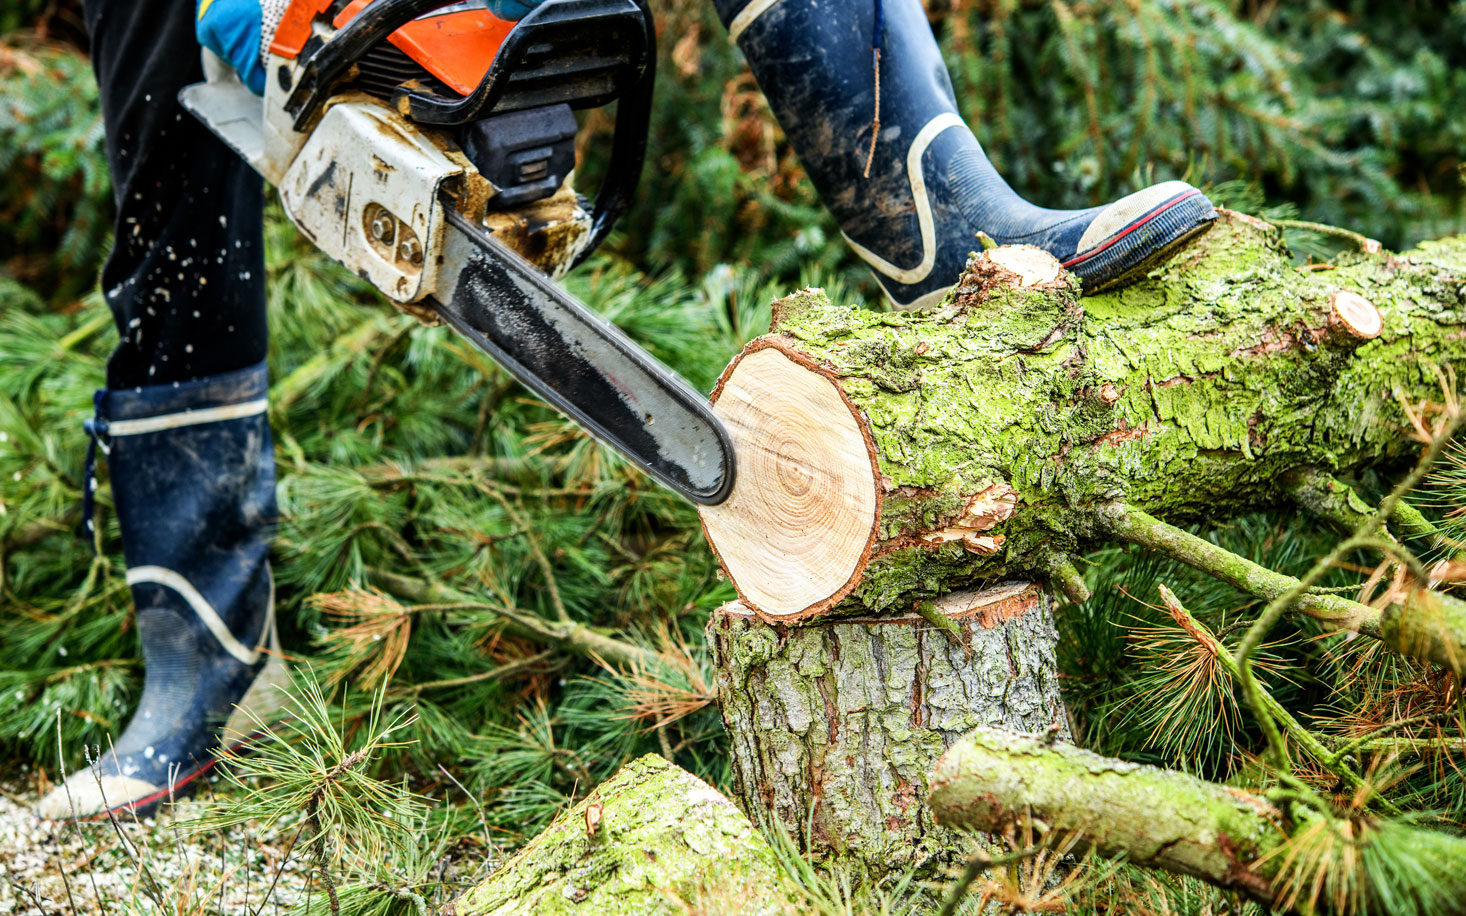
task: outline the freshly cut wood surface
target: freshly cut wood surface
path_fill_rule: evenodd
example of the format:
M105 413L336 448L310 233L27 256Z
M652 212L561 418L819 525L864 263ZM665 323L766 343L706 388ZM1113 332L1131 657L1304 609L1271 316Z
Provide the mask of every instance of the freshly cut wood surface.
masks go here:
M1338 290L1330 299L1331 312L1330 317L1332 324L1341 326L1352 336L1363 339L1372 339L1379 336L1383 327L1383 321L1378 309L1366 298L1348 290Z
M845 596L864 563L874 537L878 506L874 448L858 415L836 385L811 362L773 343L743 352L725 374L713 396L715 409L731 433L738 462L734 489L725 504L700 510L705 532L740 592L752 605L773 616L815 613Z
M1018 279L1013 285L1019 288L1046 286L1060 280L1064 273L1061 263L1050 253L1034 246L1024 245L1009 245L988 250L984 255L993 263L1015 275Z

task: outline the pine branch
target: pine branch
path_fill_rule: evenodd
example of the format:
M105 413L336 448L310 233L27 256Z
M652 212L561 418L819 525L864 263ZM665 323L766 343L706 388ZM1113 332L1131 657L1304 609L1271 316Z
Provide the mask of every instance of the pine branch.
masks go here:
M1158 552L1227 583L1249 595L1271 602L1287 599L1288 608L1341 629L1376 638L1403 656L1441 666L1459 674L1466 671L1466 602L1446 594L1419 587L1412 588L1383 610L1336 595L1311 591L1318 577L1351 549L1386 546L1376 538L1353 538L1343 541L1315 576L1304 580L1277 573L1195 535L1161 521L1133 507L1113 506L1098 513L1098 519L1112 537Z
M1306 728L1259 683L1256 687L1256 694L1265 714L1280 724L1291 738L1330 773L1355 792L1374 795L1374 790L1347 764L1343 753L1330 751L1319 737ZM1171 590L1162 584L1159 589L1166 607L1178 624L1212 652L1223 667L1245 690L1245 681L1239 664L1207 627L1196 619L1180 602ZM1381 796L1377 796L1378 803L1386 810L1398 814L1400 809Z
M372 584L406 601L421 604L452 604L462 608L492 613L502 621L507 633L615 667L653 664L657 659L656 653L574 622L548 621L529 611L475 600L441 583L425 581L379 569L369 569L368 574Z
M1183 563L1229 584L1243 592L1265 600L1273 600L1299 585L1299 580L1264 567L1195 535L1159 520L1133 507L1115 506L1099 514L1099 518L1109 534L1117 539L1138 545ZM1379 638L1380 611L1364 604L1329 594L1306 594L1295 606L1295 610L1341 629Z

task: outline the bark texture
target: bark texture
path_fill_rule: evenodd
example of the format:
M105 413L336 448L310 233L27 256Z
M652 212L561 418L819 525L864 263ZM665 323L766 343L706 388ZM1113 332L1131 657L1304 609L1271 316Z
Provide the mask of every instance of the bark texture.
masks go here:
M1069 745L1054 745L1037 736L982 728L954 747L938 763L932 775L931 803L935 818L944 825L999 832L1028 816L1052 831L1078 833L1104 856L1125 855L1134 864L1188 874L1268 901L1272 875L1255 868L1257 860L1278 847L1287 837L1283 814L1264 798L1175 772L1104 757Z
M1466 839L1402 824L1357 818L1330 820L1298 806L1286 813L1261 796L1175 772L1113 759L1035 736L981 728L946 753L931 776L931 803L936 820L946 826L1001 832L1029 817L1042 826L1041 836L1078 835L1081 850L1091 848L1105 856L1123 856L1131 863L1193 876L1242 893L1282 911L1387 914L1404 898L1418 904L1420 912L1459 913L1466 907ZM1369 868L1365 860L1389 857L1411 864L1411 869Z
M731 740L730 754L737 792L748 812L803 840L816 859L852 857L879 877L915 868L924 872L954 860L962 846L957 834L935 823L927 803L927 776L937 760L960 736L981 725L1000 725L1019 730L1042 730L1055 723L1067 734L1054 659L1056 637L1048 595L1030 583L1008 583L985 590L956 592L919 614L855 619L828 618L793 628L765 622L736 602L714 612L707 633L718 668L718 694Z
M739 449L740 482L728 504L702 510L705 528L746 604L770 618L792 619L832 609L908 611L915 601L973 581L1062 570L1067 556L1108 537L1096 516L1101 508L1124 503L1178 525L1287 503L1286 472L1307 468L1332 473L1411 459L1418 452L1402 402L1443 401L1441 366L1466 362L1466 238L1425 243L1411 252L1343 255L1328 269L1300 270L1291 263L1275 229L1245 216L1225 212L1213 230L1143 282L1118 292L1081 299L1067 277L1031 285L986 254L977 258L942 305L927 312L892 314L833 306L820 291L806 291L780 303L773 333L754 342L725 372L716 396ZM780 359L838 395L850 414L828 425L851 424L870 446L865 458L848 448L838 459L801 446L807 419L786 429L776 399L790 387L787 378L738 403L743 377ZM800 589L770 592L753 587L782 556L793 556L832 584L817 601ZM839 539L839 557L820 545L833 519L864 536ZM778 528L777 557L760 548L762 532ZM816 506L820 492L843 502Z
M768 916L790 912L788 894L782 886L771 849L733 802L704 782L653 754L632 762L566 813L490 876L444 909L443 916L555 916L559 914L596 914L600 916L684 916L688 913L743 913Z

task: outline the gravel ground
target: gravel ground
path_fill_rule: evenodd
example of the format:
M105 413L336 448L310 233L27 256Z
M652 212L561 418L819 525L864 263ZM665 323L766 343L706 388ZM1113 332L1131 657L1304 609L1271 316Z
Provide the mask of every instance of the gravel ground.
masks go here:
M0 915L33 916L152 913L207 914L285 913L307 896L306 865L284 856L293 829L285 825L265 834L241 829L226 833L194 831L186 823L197 811L196 804L181 802L171 814L113 825L107 822L78 824L39 821L29 808L37 796L26 786L0 783ZM277 870L281 876L272 893L266 894Z

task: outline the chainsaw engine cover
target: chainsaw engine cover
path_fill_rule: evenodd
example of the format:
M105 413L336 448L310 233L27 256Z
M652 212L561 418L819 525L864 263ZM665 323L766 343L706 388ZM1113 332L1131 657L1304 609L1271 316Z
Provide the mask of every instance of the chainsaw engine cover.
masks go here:
M465 168L432 143L427 134L412 127L374 99L361 102L342 101L330 106L280 181L280 195L290 219L316 245L398 303L413 302L431 294L436 288L438 262L431 254L441 249L444 215L439 190L444 181L464 174Z

